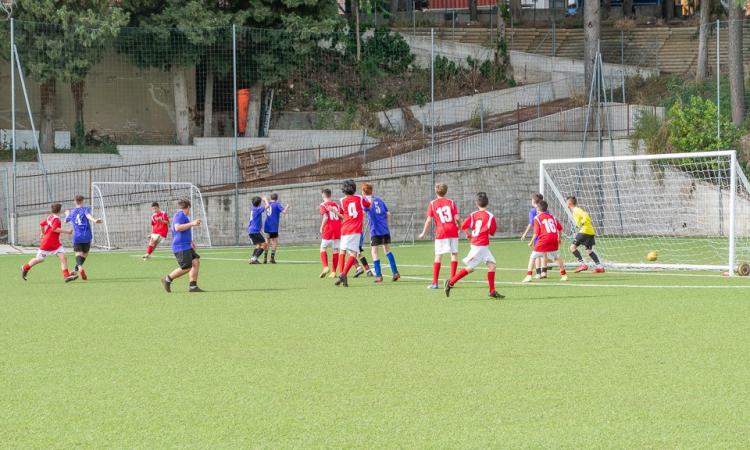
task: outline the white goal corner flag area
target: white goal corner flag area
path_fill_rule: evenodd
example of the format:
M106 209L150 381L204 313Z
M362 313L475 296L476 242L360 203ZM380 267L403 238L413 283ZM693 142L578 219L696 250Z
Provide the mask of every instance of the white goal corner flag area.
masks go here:
M576 196L579 206L590 213L596 233L596 252L609 267L644 269L656 268L669 269L723 270L733 275L739 263L750 262L750 185L737 160L735 151L713 151L706 152L541 160L539 168L539 189L549 204L549 209L564 225L564 234L571 239L578 229L566 204L567 196Z
M186 199L191 202L191 220L201 219L201 226L193 228L193 240L198 247L211 247L211 242L204 200L200 190L194 185L190 183L152 182L92 182L91 186L92 214L103 219L103 224L95 228L93 246L105 249L123 249L146 248L151 234L152 203L157 202L162 210L170 216L170 222L177 211L177 200ZM171 245L171 231L162 245Z

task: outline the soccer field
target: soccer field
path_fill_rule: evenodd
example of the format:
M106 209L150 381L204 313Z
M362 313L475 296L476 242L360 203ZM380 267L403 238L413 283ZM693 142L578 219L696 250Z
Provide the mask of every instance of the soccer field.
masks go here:
M95 253L86 262L89 280L63 284L56 261L51 260L32 269L27 282L22 281L17 269L29 256L0 256L3 283L0 346L0 446L12 448L88 448L387 447L476 448L499 447L745 447L750 440L750 321L750 278L726 278L707 272L572 274L564 285L553 271L550 280L521 286L529 249L518 241L495 241L491 247L498 261L498 289L507 299L488 300L485 270L477 271L456 286L448 300L442 291L426 290L431 272L432 244L395 248L403 279L374 286L371 278L350 279L350 288L334 288L332 280L317 278L320 266L317 247L281 247L278 265L248 266L249 248L203 249L200 283L206 294L187 294L187 277L175 281L172 295L164 292L158 280L176 266L172 254L157 251L155 259L143 262L139 253Z

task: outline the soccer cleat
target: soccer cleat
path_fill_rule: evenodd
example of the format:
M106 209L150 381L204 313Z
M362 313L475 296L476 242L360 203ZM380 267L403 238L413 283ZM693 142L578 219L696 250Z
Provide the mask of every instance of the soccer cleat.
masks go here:
M492 291L494 292L489 293L489 297L495 299L502 299L506 297L496 291Z
M539 274L535 274L533 278L536 279L541 279L541 275Z
M320 278L324 278L330 273L330 269L329 267L325 267L321 273L320 276Z
M82 268L81 267L79 271L80 277L83 281L87 280L87 275L84 269Z
M532 280L532 276L530 275L526 275L524 279L523 278L522 283L530 283Z
M373 277L374 275L374 274L372 270L373 269L368 269L366 273L366 276L369 277Z
M453 286L452 285L451 287L450 280L446 280L444 284L444 289L446 297L450 297L450 292Z
M272 256L270 260L271 265L272 264L276 264L276 262L275 257Z
M542 273L539 278L540 279L546 279L547 277L547 272L542 272Z
M585 264L581 264L575 269L574 273L578 273L583 272L588 270L590 268Z
M162 278L161 281L162 284L164 288L167 293L171 293L171 282L168 282L166 278Z
M561 275L560 281L565 282L563 281L568 281L568 276L566 275Z
M399 273L397 272L398 273L394 273L392 277L392 281L398 281L401 277Z
M335 271L331 271L329 275L328 274L328 278L334 279L332 278L337 278L338 276Z
M348 280L346 275L340 275L336 281L335 284L337 286L341 286L348 287Z
M363 268L360 265L356 270L354 276L354 278L358 278L360 276L365 272Z
M189 293L199 293L206 292L199 287L197 286L193 287L190 287L189 289Z
M79 277L78 273L73 272L64 278L64 282L67 283L74 281Z
M593 270L593 273L605 273L605 269L603 267L599 266Z
M144 261L150 259L151 256L148 254L144 254L142 258Z
M433 284L431 284L427 286L427 289L439 289L439 287L437 283Z
M375 277L374 283L383 283L383 277Z
M24 281L28 280L27 279L28 271L24 270L22 266L21 268L21 276Z
M249 264L253 265L260 264L260 262L256 259L251 259L249 262Z

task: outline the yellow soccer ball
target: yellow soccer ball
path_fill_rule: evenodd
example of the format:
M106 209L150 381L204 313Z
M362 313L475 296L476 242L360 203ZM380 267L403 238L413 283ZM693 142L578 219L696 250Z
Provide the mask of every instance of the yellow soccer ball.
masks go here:
M647 254L646 258L648 261L652 261L652 262L657 260L657 252L655 251L651 251Z

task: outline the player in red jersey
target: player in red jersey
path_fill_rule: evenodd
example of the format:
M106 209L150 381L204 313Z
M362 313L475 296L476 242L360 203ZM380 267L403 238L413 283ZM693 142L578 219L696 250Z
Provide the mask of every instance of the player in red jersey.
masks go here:
M366 198L356 194L356 183L352 180L348 180L343 183L342 191L346 196L341 200L339 216L342 221L339 260L339 276L335 283L338 286L342 285L348 288L348 281L347 276L350 269L355 263L360 250L360 242L362 238L364 219L364 209L371 207L371 202ZM336 211L331 206L326 209L330 212Z
M149 244L146 250L146 253L143 257L144 260L148 260L153 252L163 239L167 238L169 226L169 215L164 211L160 210L160 206L158 202L154 202L151 204L153 213L150 220L151 226L151 232Z
M60 203L53 203L51 206L51 214L39 223L41 230L41 239L40 246L35 257L21 267L21 275L23 280L26 280L28 273L32 267L42 262L49 256L56 255L60 261L63 278L66 283L73 281L78 278L78 273L68 271L67 259L65 254L65 250L60 240L60 234L72 235L73 231L62 228L62 223L59 214L62 207Z
M532 281L533 269L537 259L542 259L542 267L546 268L549 260L555 260L560 268L561 281L567 281L565 266L559 251L559 245L563 229L562 224L548 212L548 203L544 200L540 200L537 204L538 213L533 222L533 237L528 246L533 245L533 250L530 258L526 276L523 280L524 284Z
M331 199L332 194L330 189L326 188L321 191L323 202L320 204L319 213L322 217L320 229L321 239L320 253L323 269L319 278L323 278L330 273L329 277L336 278L338 270L339 253L341 234L341 225L339 205ZM331 260L333 269L329 268L327 250L328 246L332 248Z
M432 283L427 287L430 289L437 289L442 260L442 256L449 252L451 256L450 277L455 276L458 265L459 217L458 209L454 201L445 197L448 190L448 185L439 182L435 187L435 191L437 198L428 205L425 223L422 231L418 238L423 240L431 223L435 220L435 257L433 267L433 276Z
M463 261L466 266L450 279L445 282L445 293L448 298L451 290L457 282L472 272L483 261L487 266L488 272L489 298L501 299L505 297L495 290L495 277L496 263L489 247L491 237L497 232L497 222L495 218L487 209L489 201L486 192L479 192L476 196L476 204L479 210L472 213L462 224L461 229L466 231L468 236L470 232L471 247L470 252Z

